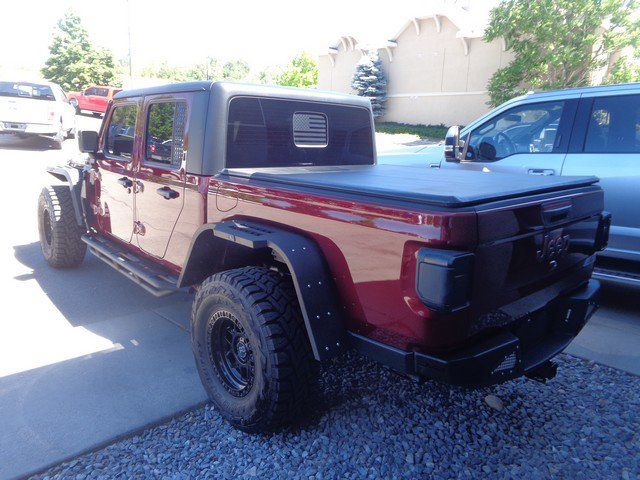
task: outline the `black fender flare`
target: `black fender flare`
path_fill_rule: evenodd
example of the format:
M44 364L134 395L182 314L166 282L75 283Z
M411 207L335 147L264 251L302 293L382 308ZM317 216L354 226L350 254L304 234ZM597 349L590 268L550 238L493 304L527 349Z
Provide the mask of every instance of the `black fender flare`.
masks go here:
M82 187L83 171L77 168L69 166L52 166L45 168L47 172L59 180L67 184L71 192L72 200L75 213L76 221L78 225L84 227L85 225L81 199L81 191Z
M201 282L207 276L218 271L250 265L253 260L252 254L261 255L267 254L286 264L291 275L314 356L319 361L329 360L345 350L348 342L344 319L344 312L338 296L334 280L322 252L315 241L301 234L282 228L252 220L232 219L213 224L206 224L199 228L192 240L185 264L178 281L178 287L193 285ZM224 260L228 253L226 247L229 243L245 247L234 258Z

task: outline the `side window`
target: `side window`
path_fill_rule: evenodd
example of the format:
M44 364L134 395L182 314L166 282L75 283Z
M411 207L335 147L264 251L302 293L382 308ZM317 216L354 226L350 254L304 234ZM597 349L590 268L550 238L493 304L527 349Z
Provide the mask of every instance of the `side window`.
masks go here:
M470 137L465 160L470 161L495 161L518 153L551 153L557 148L558 131L564 107L564 101L524 105L518 106L501 113L473 131Z
M599 97L594 100L589 120L584 148L584 153L640 153L640 95L629 95L625 96Z
M160 103L152 103L148 109L146 140L145 145L146 161L179 168L182 163L187 106L185 102L164 102Z
M96 94L96 88L95 88L92 87L85 90L84 93L85 96L94 95Z
M104 88L97 88L96 91L96 95L104 97L108 96L108 89Z
M135 129L137 113L137 105L119 105L114 108L107 129L107 133L105 143L105 153L111 155L121 157L126 159L130 159L132 154L134 142Z

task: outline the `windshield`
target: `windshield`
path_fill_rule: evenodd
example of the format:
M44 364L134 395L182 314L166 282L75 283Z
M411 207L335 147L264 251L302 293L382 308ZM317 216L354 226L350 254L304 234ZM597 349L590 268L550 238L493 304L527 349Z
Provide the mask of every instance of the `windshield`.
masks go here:
M0 96L19 97L31 98L40 100L55 101L55 98L52 89L47 85L28 83L0 82Z

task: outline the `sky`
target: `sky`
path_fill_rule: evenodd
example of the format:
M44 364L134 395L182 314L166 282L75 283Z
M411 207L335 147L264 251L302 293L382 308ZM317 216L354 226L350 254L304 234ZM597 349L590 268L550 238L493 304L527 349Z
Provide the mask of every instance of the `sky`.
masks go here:
M128 47L128 19L131 19L131 42L134 73L148 65L164 61L176 65L186 65L203 61L207 56L225 60L241 57L257 70L265 67L286 64L297 52L306 51L315 56L326 52L329 45L336 42L341 35L353 35L360 41L374 42L392 37L410 17L426 15L446 2L464 6L479 11L486 11L498 0L405 0L389 1L336 0L306 1L302 0L262 1L249 0L215 1L180 0L176 1L114 0L100 2L89 0L32 0L27 3L5 0L0 11L0 36L4 44L0 47L0 70L38 71L47 57L48 47L57 20L70 8L80 16L93 42L112 50L117 59L126 59Z

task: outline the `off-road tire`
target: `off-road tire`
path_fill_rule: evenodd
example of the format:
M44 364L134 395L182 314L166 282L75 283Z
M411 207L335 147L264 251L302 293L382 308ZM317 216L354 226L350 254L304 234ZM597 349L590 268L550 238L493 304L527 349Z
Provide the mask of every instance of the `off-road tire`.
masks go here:
M79 266L83 260L86 252L86 244L81 241L82 229L77 223L70 188L65 185L46 186L41 192L38 202L38 226L41 248L45 260L54 268L73 268Z
M314 359L293 285L289 277L266 268L256 267L245 267L216 274L206 279L197 293L193 303L191 321L191 338L193 350L200 377L209 397L226 420L237 428L250 433L273 431L279 427L296 421L311 398L317 394L319 365ZM224 379L224 373L216 365L215 357L220 349L214 349L215 324L225 317L233 316L244 331L254 359L253 382L240 393L232 393Z

